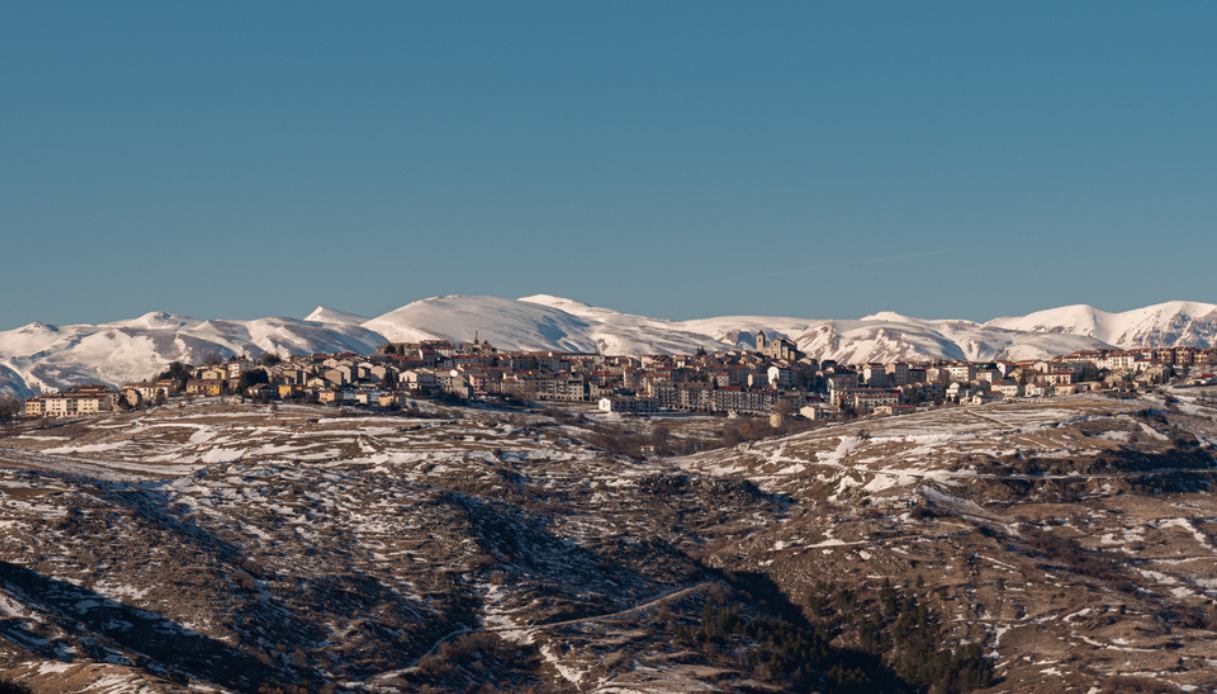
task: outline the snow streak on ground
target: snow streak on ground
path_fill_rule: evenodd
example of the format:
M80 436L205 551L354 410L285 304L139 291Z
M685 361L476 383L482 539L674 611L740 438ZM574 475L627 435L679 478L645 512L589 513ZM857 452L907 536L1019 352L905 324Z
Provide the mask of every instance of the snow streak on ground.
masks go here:
M233 406L214 402L23 429L0 439L0 676L25 677L51 690L160 691L176 676L213 689L247 691L260 681L335 683L354 689L414 691L427 676L468 685L491 668L501 687L536 684L589 691L716 691L738 685L744 676L677 647L659 623L695 624L720 570L764 577L796 606L827 580L866 596L888 581L935 605L954 640L975 641L994 657L1006 691L1086 690L1145 673L1173 686L1212 690L1217 680L1211 645L1217 634L1217 505L1212 494L1217 413L1206 391L1184 389L1140 401L1085 397L953 409L848 423L678 458L635 461L606 453L585 442L607 420L422 405L415 413L375 417L316 407ZM490 639L512 656L446 671L429 655L460 647L463 636ZM671 419L674 432L712 429L717 420Z

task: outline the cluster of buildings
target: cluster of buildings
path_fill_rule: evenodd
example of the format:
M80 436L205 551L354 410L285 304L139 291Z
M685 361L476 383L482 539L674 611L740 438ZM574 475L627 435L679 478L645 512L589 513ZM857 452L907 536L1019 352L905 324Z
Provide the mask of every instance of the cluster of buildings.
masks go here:
M976 405L1003 399L1049 397L1104 390L1130 391L1145 390L1185 375L1197 382L1215 382L1214 375L1204 370L1217 367L1217 350L1178 347L1135 350L1088 350L1044 360L1015 361L910 363L897 362L842 366L825 362L822 369L829 414L895 414L928 405Z
M420 397L517 402L592 402L602 411L639 414L667 411L756 415L799 415L814 419L901 413L932 406L980 404L1000 399L1048 397L1097 390L1148 388L1177 376L1217 368L1217 349L1164 348L1124 351L1086 351L1040 361L1022 361L846 364L809 358L790 340L757 333L756 349L688 355L624 356L558 352L500 352L486 342L456 343L440 340L388 344L377 355L325 354L251 360L243 357L204 366L180 368L157 381L128 384L115 391L102 386L84 386L68 392L34 397L24 403L27 416L68 417L157 404L175 397L237 395L262 401L296 400L328 404L394 408Z
M118 393L106 386L98 385L84 385L64 392L38 396L25 400L22 406L22 414L27 417L67 418L97 414L114 410L118 401Z
M1002 399L1051 397L1091 391L1148 389L1183 374L1217 367L1217 349L1163 348L1127 351L1086 351L1046 360L1024 361L841 364L831 360L817 361L803 357L789 340L766 341L764 335L757 334L758 352L741 355L727 363L718 355L703 358L690 369L682 357L657 357L668 362L664 368L644 368L638 373L633 395L617 394L600 400L600 410L628 413L652 412L666 409L711 412L736 412L749 414L794 413L813 419L910 412L920 408L952 404L975 405ZM1211 372L1192 376L1199 382L1215 381Z

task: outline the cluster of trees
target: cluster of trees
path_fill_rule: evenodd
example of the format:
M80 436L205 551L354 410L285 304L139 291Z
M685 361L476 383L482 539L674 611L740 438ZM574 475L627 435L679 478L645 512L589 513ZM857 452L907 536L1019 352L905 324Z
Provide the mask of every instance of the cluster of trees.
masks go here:
M691 625L668 624L678 641L740 669L755 678L777 683L795 691L853 692L900 691L951 694L986 688L995 684L994 668L977 643L951 646L937 614L912 592L899 589L887 581L877 593L863 598L851 590L824 583L818 584L802 609L786 601L785 608L771 596L746 588L744 592L711 591L698 623Z
M788 684L799 691L817 689L827 681L835 691L846 691L871 684L865 672L834 660L835 653L826 640L813 626L797 624L779 616L752 616L745 618L735 604L707 601L698 627L686 627L681 633L682 639L712 650L735 651L740 664L756 678Z
M953 649L949 646L938 615L912 593L900 590L885 579L876 599L862 599L853 591L822 583L808 597L808 610L815 621L836 633L852 629L856 631L859 648L864 652L882 657L902 679L935 694L946 694L990 687L994 682L993 662L984 656L979 644L961 644Z
M21 401L13 395L9 393L0 393L0 425L6 425L13 421L21 411Z
M238 391L243 393L249 388L255 385L266 384L270 382L269 373L263 369L252 369L242 373L239 378L237 387Z
M7 680L0 679L0 694L32 694L32 690L27 686Z
M191 378L192 373L189 366L176 361L171 363L167 369L158 376L158 380L173 380L175 393L185 390L187 381Z
M774 427L767 418L755 417L741 417L727 420L721 430L722 446L733 446L740 443L759 440L776 436L782 436L807 430L815 427L814 422L788 416L783 418L782 423Z
M527 692L538 691L542 681L537 675L543 664L536 646L511 643L490 632L475 632L460 636L439 646L433 653L424 656L418 661L416 670L410 677L412 687L421 692L447 692L451 691L484 692L510 691Z

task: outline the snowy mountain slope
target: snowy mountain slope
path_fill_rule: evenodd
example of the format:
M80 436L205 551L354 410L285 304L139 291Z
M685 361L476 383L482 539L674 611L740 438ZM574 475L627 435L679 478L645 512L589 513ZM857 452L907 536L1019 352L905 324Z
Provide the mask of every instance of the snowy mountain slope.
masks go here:
M1196 302L1172 301L1122 312L1109 312L1086 305L1074 305L1036 312L1020 317L1002 317L990 321L985 325L1027 332L1064 334L1089 336L1119 347L1152 346L1180 346L1207 347L1217 344L1217 305Z
M646 317L588 305L580 302L550 295L539 294L519 299L520 301L547 306L564 311L581 319L587 324L587 335L596 343L598 351L608 354L630 354L695 353L699 348L710 351L721 350L726 346L720 336L688 325L687 323Z
M448 295L416 301L364 323L363 327L377 332L393 341L413 341L429 339L447 339L457 341L472 341L476 336L502 349L541 350L562 350L594 353L596 346L594 340L587 335L589 324L576 316L556 308L499 297Z
M82 324L59 326L37 323L0 333L0 380L7 369L19 376L20 383L9 377L12 390L58 389L75 384L100 382L119 383L144 379L154 375L172 361L200 363L208 354L217 353L224 356L246 353L255 356L268 352L297 354L320 352L349 351L364 353L373 351L384 341L380 335L355 325L337 326L288 318L272 317L246 321L208 321L165 313L150 313L131 320L96 325Z
M6 366L0 365L0 396L4 396L11 395L20 398L25 398L32 394L19 374Z
M718 341L750 349L755 347L756 333L763 330L770 338L781 337L792 338L825 321L792 317L735 315L682 321L679 324L683 329L711 337Z
M276 317L253 320L203 320L159 311L118 322L56 326L38 322L0 333L0 388L21 394L89 382L117 383L148 378L172 361L199 362L210 354L308 353L346 351L370 354L385 342L429 339L472 340L475 335L503 350L554 350L616 354L687 353L752 347L756 330L792 338L811 356L853 363L872 361L958 359L1036 359L1081 349L1150 344L1209 346L1217 344L1217 305L1175 302L1114 314L1086 306L1072 306L982 323L957 320L924 320L885 311L855 320L819 320L793 317L731 316L675 321L630 314L543 294L517 300L490 296L441 296L416 301L372 319L320 306L304 320Z
M369 320L369 317L324 306L317 306L309 315L304 318L305 321L340 325L359 325Z
M682 323L623 313L549 295L537 295L517 300L487 296L442 296L417 301L364 323L363 327L376 331L395 342L428 339L473 340L475 336L505 350L561 350L618 354L692 353L699 349L720 350L726 346L713 337L684 329Z
M802 350L821 359L832 359L846 363L901 361L1010 359L1014 360L1037 359L1084 349L1108 347L1096 339L1082 336L1030 334L990 327L968 321L924 321L886 313L857 320L837 320L820 322L795 338Z
M787 317L733 316L675 322L630 314L541 293L515 301L494 297L445 296L419 301L363 324L393 339L410 340L438 337L461 340L473 339L474 331L501 349L570 349L616 354L692 353L700 348L712 351L740 346L752 347L757 330L794 339L812 356L851 362L896 360L973 359L1030 359L1108 345L1086 336L1026 334L966 321L927 321L891 313L878 314L858 320L816 320Z

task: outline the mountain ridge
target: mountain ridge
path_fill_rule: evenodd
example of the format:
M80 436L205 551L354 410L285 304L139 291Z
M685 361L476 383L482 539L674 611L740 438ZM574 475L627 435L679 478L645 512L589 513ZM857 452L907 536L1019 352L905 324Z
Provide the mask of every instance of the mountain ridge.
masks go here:
M371 353L385 342L436 339L467 341L479 337L504 350L553 350L615 354L665 354L753 347L757 331L794 340L806 354L848 362L1012 359L1038 359L1083 349L1151 345L1211 347L1217 344L1217 305L1184 301L1167 302L1122 312L1108 312L1083 303L979 322L964 320L922 319L890 311L876 312L858 319L818 319L783 316L741 315L675 320L631 314L548 294L536 294L516 299L493 296L447 295L417 300L372 318L320 305L303 319L275 316L248 320L203 319L157 310L127 320L63 325L35 322L0 333L0 388L25 396L39 389L53 390L83 383L118 383L149 378L171 361L198 361L213 353L226 356L272 352L291 354L343 351Z
M1217 304L1188 301L1168 301L1120 312L1110 312L1085 304L1078 304L1036 311L1024 316L1002 317L989 320L985 325L1028 332L1046 332L1089 336L1120 347L1129 347L1142 345L1208 347L1217 342Z

